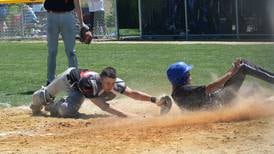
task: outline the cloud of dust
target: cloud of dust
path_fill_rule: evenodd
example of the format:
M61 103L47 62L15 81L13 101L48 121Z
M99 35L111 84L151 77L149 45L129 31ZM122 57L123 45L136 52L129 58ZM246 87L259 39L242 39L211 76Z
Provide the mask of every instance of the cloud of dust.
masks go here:
M117 109L135 116L128 118L117 118L113 116L104 120L108 121L109 118L111 121L107 126L105 123L103 127L123 127L125 126L137 128L148 127L169 127L183 125L191 125L211 123L222 122L229 122L242 121L256 119L270 116L274 116L274 96L270 97L273 92L271 90L261 87L257 84L244 84L241 89L238 97L234 102L227 106L219 108L215 110L193 111L195 112L185 111L181 111L174 103L170 113L165 116L159 116L159 108L153 104L145 102L133 100L134 99L126 98L118 99L110 104ZM84 113L95 114L106 114L97 107L88 102L83 109L92 111Z
M196 111L192 112L188 111L177 112L173 110L173 111L166 116L162 117L151 117L141 120L139 119L138 125L142 127L147 126L152 127L150 126L161 127L169 126L190 125L221 122L229 122L242 121L256 119L270 116L274 116L274 96L270 97L271 91L267 89L261 87L257 85L245 86L241 90L238 97L231 105L219 108L215 110L205 111Z

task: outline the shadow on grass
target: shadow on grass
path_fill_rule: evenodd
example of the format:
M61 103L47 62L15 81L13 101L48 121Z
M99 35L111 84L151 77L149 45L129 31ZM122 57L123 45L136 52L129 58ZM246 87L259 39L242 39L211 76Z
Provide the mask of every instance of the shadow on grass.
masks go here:
M6 93L5 95L9 96L12 95L31 95L36 91L31 90L29 91L22 92L14 93Z

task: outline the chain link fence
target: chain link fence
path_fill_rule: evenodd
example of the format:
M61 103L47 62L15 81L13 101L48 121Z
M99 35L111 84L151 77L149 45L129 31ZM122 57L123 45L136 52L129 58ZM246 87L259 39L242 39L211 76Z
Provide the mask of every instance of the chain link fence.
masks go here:
M37 3L35 4L0 4L0 39L3 40L14 39L18 40L23 39L46 39L47 12L44 8L42 3ZM87 3L88 0L82 0L81 3L82 3L83 17L86 24L90 26L93 24L92 32L95 39L115 39L117 35L115 22L116 18L115 11L115 0L104 0L104 11L97 12L93 13L93 18L89 11ZM76 30L80 30L79 25L75 25ZM75 12L75 17L78 21L78 19Z
M116 26L115 22L117 15L116 17L115 4L115 0L105 0L100 2L103 2L104 10L91 11L89 10L88 1L90 1L97 2L101 0L86 0L82 1L82 6L84 22L88 25L92 31L94 37L98 39L109 39L116 38L117 34L116 30Z

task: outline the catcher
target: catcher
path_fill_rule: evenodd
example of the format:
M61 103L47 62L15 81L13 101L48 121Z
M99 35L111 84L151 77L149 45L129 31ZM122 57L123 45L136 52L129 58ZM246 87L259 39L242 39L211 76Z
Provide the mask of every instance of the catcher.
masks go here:
M167 71L167 76L172 85L172 97L176 104L182 109L193 110L206 109L210 109L215 107L224 105L230 102L235 98L237 93L241 86L247 74L257 78L273 84L274 84L274 74L267 71L258 66L257 66L246 60L242 59L237 59L227 73L215 81L207 85L197 86L192 86L191 81L192 79L190 73L192 66L187 64L183 62L178 62L170 65Z
M91 71L87 69L82 69L70 68L65 71L54 80L49 85L38 90L33 94L33 101L30 107L34 115L41 113L42 108L45 107L45 111L50 111L51 116L62 117L75 117L79 114L78 111L85 98L89 99L102 110L120 117L127 117L127 115L122 112L115 109L106 102L114 99L117 93L120 93L137 100L148 101L157 105L161 107L161 114L167 113L171 107L171 99L167 97L156 98L145 93L129 88L122 79L116 77L116 70L111 67L107 67L99 74L95 72ZM66 91L68 94L67 98L63 98L58 101L54 101L54 98L62 91Z
M80 36L79 41L86 44L90 44L93 38L92 34L88 26L87 25L83 25L85 26L81 27L80 32Z

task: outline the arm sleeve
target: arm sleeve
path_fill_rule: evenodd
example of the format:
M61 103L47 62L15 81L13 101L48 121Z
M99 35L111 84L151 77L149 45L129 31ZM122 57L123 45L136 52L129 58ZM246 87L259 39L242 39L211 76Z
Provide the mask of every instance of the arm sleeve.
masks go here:
M127 87L125 83L122 79L118 78L117 78L114 86L114 90L119 93L123 94L126 88Z
M67 76L68 81L69 79L70 84L74 84L72 83L77 82L80 80L80 73L79 69L74 68L74 70L73 68Z

